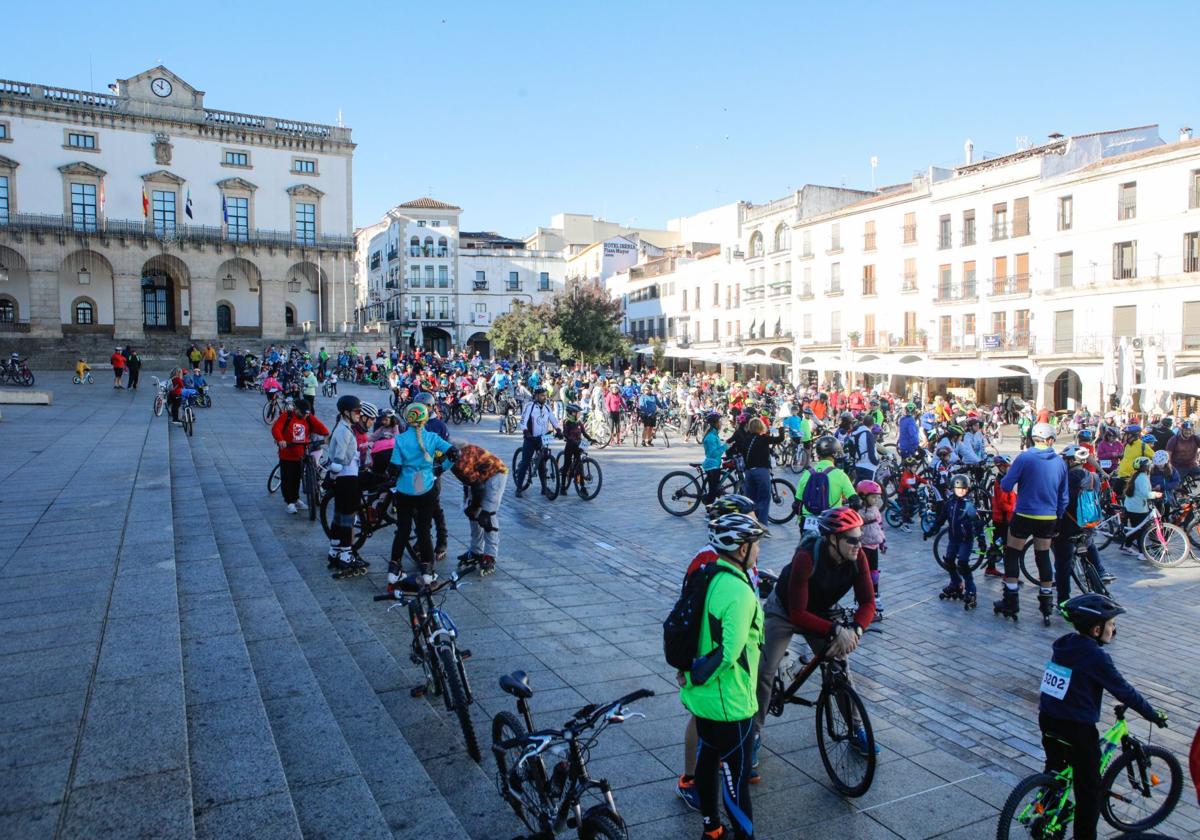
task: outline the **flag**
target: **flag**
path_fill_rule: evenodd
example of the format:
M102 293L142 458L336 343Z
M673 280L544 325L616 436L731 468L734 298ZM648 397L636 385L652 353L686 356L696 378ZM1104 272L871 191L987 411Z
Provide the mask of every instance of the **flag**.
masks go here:
M149 217L150 202L145 188L143 185L142 194L142 202L144 219Z
M185 213L189 219L194 219L192 201L190 195L190 188L188 188L186 193L185 208Z
M105 194L104 183L101 179L99 186L99 210L102 216L103 215L106 201Z
M222 196L222 216L224 224L228 224L228 216L226 199L223 193Z

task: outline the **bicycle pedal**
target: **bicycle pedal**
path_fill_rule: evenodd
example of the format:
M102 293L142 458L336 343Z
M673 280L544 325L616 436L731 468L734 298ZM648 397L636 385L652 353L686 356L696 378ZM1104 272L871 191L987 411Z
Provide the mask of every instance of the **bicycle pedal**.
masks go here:
M410 697L415 698L413 699L424 697L427 692L427 685L419 685L410 689Z
M462 659L465 660L469 659L472 655L472 652L468 649L459 649L459 654Z

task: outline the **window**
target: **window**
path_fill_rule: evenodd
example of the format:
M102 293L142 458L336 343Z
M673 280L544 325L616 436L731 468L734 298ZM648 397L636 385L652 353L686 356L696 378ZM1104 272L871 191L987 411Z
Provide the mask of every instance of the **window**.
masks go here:
M813 253L812 251L811 236L811 230L807 229L803 231L802 242L802 256L807 257L811 257Z
M1001 336L1005 336L1006 332L1006 312L992 312L992 333Z
M906 258L904 262L904 269L902 285L902 291L912 291L916 290L918 283L917 258Z
M317 163L315 159L306 159L298 158L293 160L293 172L300 174L316 174L317 170Z
M734 295L734 308L740 307L740 284L735 284Z
M841 294L841 280L840 263L832 263L830 267L830 283L828 291L829 294Z
M1113 311L1113 338L1119 338L1123 337L1132 338L1136 336L1136 319L1137 308L1136 305L1114 306Z
M160 234L173 231L176 225L176 192L168 190L152 190L152 206L153 226L155 233Z
M910 311L904 313L904 344L908 346L913 346L918 344L918 339L916 333L917 313Z
M9 183L9 179L7 175L0 175L0 224L7 224L9 220L10 204Z
M436 256L443 258L448 256L448 243L447 238L443 236L438 238Z
M1118 220L1127 220L1136 218L1136 182L1130 182L1119 185L1118 190L1118 211L1117 216Z
M952 267L948 264L938 266L938 300L949 300L953 298L952 277Z
M1019 309L1014 312L1014 330L1008 345L1015 347L1026 347L1029 345L1031 312L1027 309Z
M903 227L902 230L904 244L912 244L916 242L916 216L915 212L904 213Z
M877 343L876 339L875 314L865 314L862 341L863 346L874 347Z
M408 255L413 257L420 256L420 241L418 237L412 236L410 240Z
M225 202L225 210L227 222L227 238L234 241L248 241L248 225L249 197L226 197Z
M424 266L424 288L434 288L435 284L435 268L431 265Z
M440 220L429 220L429 226L435 228L440 227L442 223Z
M73 316L75 325L90 325L94 324L94 306L89 300L80 300L75 303Z
M1007 257L995 257L993 261L992 294L997 295L1005 294L1009 280L1007 273Z
M77 231L97 231L97 189L96 184L70 183L72 220L73 228Z
M805 313L802 318L802 337L806 339L812 339L813 321L813 315L810 313Z
M835 223L831 225L830 238L830 251L841 251L842 249L840 230L840 223Z
M316 244L316 204L297 202L295 206L295 229L296 241L303 244Z
M1113 253L1113 279L1131 279L1137 277L1136 260L1136 240L1114 244Z
M1069 288L1073 286L1073 252L1063 252L1055 255L1055 261L1054 288Z
M411 319L416 320L420 318L420 311L421 297L412 297L410 300L410 307Z
M15 323L17 310L14 302L10 299L0 299L0 323L10 324Z
M508 276L507 289L509 291L515 291L521 289L519 274L517 271L510 271Z
M1057 224L1058 231L1064 231L1072 229L1073 223L1073 197L1070 195L1058 197Z
M1200 301L1193 301L1183 303L1183 348L1190 350L1200 349Z
M1029 197L1015 198L1013 204L1013 213L1012 236L1017 237L1028 235L1030 230L1029 207Z
M409 283L410 287L416 288L420 286L420 280L421 270L419 266L413 265L409 265Z
M488 288L488 284L485 271L476 271L475 273L474 290L479 291L485 290Z
M972 313L963 314L963 335L966 336L974 337L976 333L976 316Z
M965 299L975 299L977 296L977 282L976 261L968 261L963 263L963 281L962 297Z
M1008 226L1007 203L998 203L993 206L992 239L994 241L1008 238Z
M1073 351L1074 345L1073 320L1074 310L1055 311L1054 330L1054 353L1069 353Z
M939 217L938 249L947 249L951 247L952 239L951 220L951 216L947 214Z
M864 223L864 251L872 251L876 249L876 229L874 220L869 220Z
M750 243L750 257L755 258L763 256L764 251L763 238L761 232L756 232L751 236Z
M486 301L481 303L474 303L474 313L486 315L487 311L487 305Z
M719 338L719 319L713 317L712 322L712 340L716 342Z
M417 222L417 226L420 227L426 227L427 223L425 220L418 220Z
M695 309L699 310L700 306L700 286L695 286L693 292L693 305ZM698 329L698 323L697 325L697 331Z
M950 349L952 344L952 317L947 315L939 317L939 349L945 351Z
M9 132L9 124L6 122L0 121L0 141L6 141L11 140Z
M1183 270L1190 273L1200 271L1200 232L1192 232L1184 235L1184 249ZM2 193L0 195L0 219L2 219L5 208L5 204ZM2 191L4 178L0 178L0 191Z
M71 148L93 151L97 149L97 135L92 133L80 132L68 132L66 145Z
M834 343L840 343L841 339L841 312L837 311L830 314L830 340Z
M774 239L774 246L773 250L780 251L790 247L790 232L786 224L779 224L775 230Z
M1188 186L1188 205L1189 209L1195 209L1200 208L1200 170L1194 170L1190 172ZM0 134L0 140L4 136Z
M295 309L291 306L285 305L285 327L295 327Z
M1029 270L1029 253L1015 254L1015 273L1011 279L1010 288L1010 292L1015 293L1025 293L1029 292L1030 273Z
M434 297L425 297L425 319L432 320L434 317Z
M438 297L438 319L445 320L449 319L449 297Z
M875 264L863 266L862 289L863 296L873 296L877 294Z
M448 288L449 286L448 266L443 265L438 267L438 288Z
M713 283L713 306L715 307L719 306L720 297L719 294L719 283Z
M976 241L975 211L973 209L964 211L963 216L963 222L962 245L967 246L974 245Z
M369 265L370 269L374 270L379 268L381 263L381 251L374 251L370 256Z
M245 152L229 150L225 150L222 163L226 166L249 167L249 153Z

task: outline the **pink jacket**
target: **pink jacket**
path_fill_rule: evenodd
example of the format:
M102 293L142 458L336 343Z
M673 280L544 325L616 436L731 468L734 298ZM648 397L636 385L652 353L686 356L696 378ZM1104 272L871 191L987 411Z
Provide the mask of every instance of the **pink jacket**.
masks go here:
M865 506L859 511L864 523L862 530L862 546L866 548L877 548L887 542L881 524L882 519L880 509L873 507Z

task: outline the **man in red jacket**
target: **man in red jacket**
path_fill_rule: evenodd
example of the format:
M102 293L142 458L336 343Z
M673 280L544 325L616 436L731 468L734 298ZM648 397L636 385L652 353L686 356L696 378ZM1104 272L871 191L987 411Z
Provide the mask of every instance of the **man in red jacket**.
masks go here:
M281 414L272 427L272 434L278 445L282 495L289 514L296 514L298 510L307 510L307 505L299 496L302 465L306 447L314 435L329 435L329 430L317 417L309 412L309 404L305 399L295 400L295 409Z
M115 379L114 384L114 389L119 389L123 388L122 381L127 362L120 348L117 347L110 358L110 362L113 369Z

